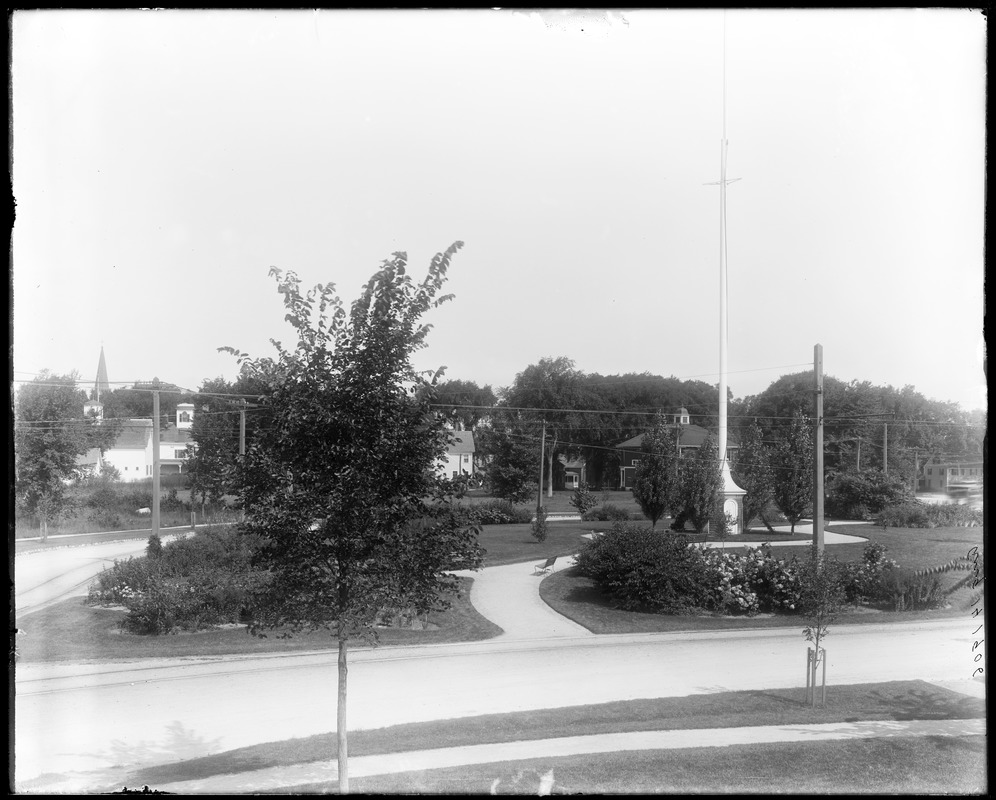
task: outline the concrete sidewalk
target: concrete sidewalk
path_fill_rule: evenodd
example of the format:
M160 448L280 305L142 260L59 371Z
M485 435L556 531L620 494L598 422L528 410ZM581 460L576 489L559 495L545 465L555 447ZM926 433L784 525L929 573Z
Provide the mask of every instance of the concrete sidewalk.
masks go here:
M925 736L985 736L987 722L983 719L919 720L854 722L682 730L642 731L497 743L349 758L350 779L415 771L521 760L626 751L720 747L750 744L813 742L833 740ZM337 780L337 766L331 760L159 785L149 788L184 794L258 793Z

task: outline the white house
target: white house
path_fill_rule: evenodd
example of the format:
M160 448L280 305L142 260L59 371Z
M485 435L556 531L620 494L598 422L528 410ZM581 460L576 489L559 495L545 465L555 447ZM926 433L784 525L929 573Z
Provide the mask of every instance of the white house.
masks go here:
M453 440L447 447L445 455L437 464L437 472L442 477L456 478L462 475L473 476L475 472L474 455L476 450L472 431L457 430L452 432Z
M122 430L113 444L101 456L98 451L93 451L77 459L80 467L99 472L107 465L114 466L122 481L130 482L151 478L153 473L153 421L149 419L122 419ZM192 436L194 404L184 403L177 406L177 423L169 425L158 433L158 443L161 475L182 472L195 446ZM87 414L103 419L103 406L99 402L88 401L85 407Z

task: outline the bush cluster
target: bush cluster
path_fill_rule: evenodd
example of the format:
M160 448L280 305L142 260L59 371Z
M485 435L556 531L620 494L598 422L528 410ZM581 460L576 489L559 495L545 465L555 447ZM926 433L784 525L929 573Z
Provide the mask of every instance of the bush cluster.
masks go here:
M905 502L912 499L907 485L897 475L890 475L877 470L867 470L860 472L851 472L839 473L830 477L827 483L825 502L825 510L828 515L840 519L864 520L871 519L886 507Z
M762 612L800 613L805 610L805 561L796 556L786 560L774 557L768 544L735 552L692 545L683 534L663 534L644 527L616 525L613 530L587 541L576 559L580 574L591 577L617 608L673 614L694 611L752 616ZM923 574L901 569L896 562L885 557L885 547L871 542L865 548L861 563L843 563L827 556L827 562L839 577L846 604L881 603L903 610L937 607L944 599L936 576L928 580Z
M961 527L980 527L983 523L983 512L966 505L950 504L929 504L914 500L889 506L883 509L877 517L877 523L884 527L911 528Z
M516 506L508 500L494 499L469 507L469 513L476 524L481 525L524 524L532 521L533 513L530 509Z
M628 521L631 519L630 513L624 509L612 503L603 503L600 507L592 508L582 515L582 521L611 521L615 522Z
M576 563L581 574L592 578L617 607L627 610L675 614L699 608L706 604L708 593L708 573L706 564L699 551L691 546L686 537L678 535L659 535L639 526L617 524L612 531L598 535L587 541L577 556Z
M114 565L101 573L90 587L86 602L97 605L122 605L129 611L122 624L127 631L144 634L165 634L185 630L191 631L214 625L241 621L249 609L254 591L265 581L265 575L252 569L253 542L233 529L209 528L157 547L150 539L147 557L115 561Z

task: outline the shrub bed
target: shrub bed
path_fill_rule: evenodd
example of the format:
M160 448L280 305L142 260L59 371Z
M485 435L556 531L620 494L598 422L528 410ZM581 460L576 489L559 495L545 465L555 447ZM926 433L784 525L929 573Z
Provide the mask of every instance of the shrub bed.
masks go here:
M122 605L129 611L121 625L130 632L144 634L170 634L181 630L194 631L215 625L240 622L248 609L254 590L260 586L266 575L251 568L253 542L229 528L208 528L191 536L178 539L163 545L150 537L149 556L118 561L101 573L90 587L87 602L93 605Z
M531 522L534 512L530 509L516 506L508 500L494 499L467 507L468 513L477 525L526 524Z
M613 529L586 542L576 559L579 573L592 579L615 607L625 610L673 614L696 612L754 616L759 613L799 613L803 611L804 589L802 576L808 561L794 555L788 560L775 557L767 544L741 551L728 551L691 544L681 533L659 533L645 527L617 524ZM885 547L869 542L860 562L839 562L830 555L827 559L840 578L846 603L851 606L863 604L888 606L898 611L932 609L940 606L963 581L943 592L935 572L967 568L966 564L952 563L942 567L916 571L901 568L897 562L885 557Z

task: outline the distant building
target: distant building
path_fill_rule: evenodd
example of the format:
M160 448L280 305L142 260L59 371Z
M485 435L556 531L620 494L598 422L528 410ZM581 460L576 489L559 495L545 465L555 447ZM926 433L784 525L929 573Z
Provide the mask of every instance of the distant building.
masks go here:
M194 408L193 403L180 403L176 409L176 422L167 425L155 438L152 419L121 419L122 430L112 445L102 453L96 448L77 458L77 467L82 472L99 475L108 465L114 467L122 481L131 482L153 477L154 446L159 448L160 475L182 473L195 446L192 436ZM102 346L92 400L84 402L84 415L104 421L104 407L99 394L109 389L104 352ZM160 382L157 378L150 382L136 383L133 388L148 388L178 391L179 387Z
M443 459L437 463L437 472L442 477L454 479L464 475L472 477L475 473L475 456L476 450L473 432L462 430L452 431L453 441L448 445Z
M933 493L958 494L966 489L981 488L984 474L984 466L983 461L943 462L936 458L932 458L924 465L922 475L918 481L918 492Z
M691 423L688 410L683 407L676 413L671 415L671 425L678 427L678 455L683 456L700 448L710 433L707 429ZM615 446L621 451L619 486L626 489L632 488L636 470L642 460L642 445L646 434L642 433ZM739 447L732 437L728 437L727 450L731 458Z
M587 479L586 470L586 461L584 457L580 457L575 459L569 459L562 454L559 459L564 468L564 482L563 489L571 491L577 489L582 483L586 483Z

